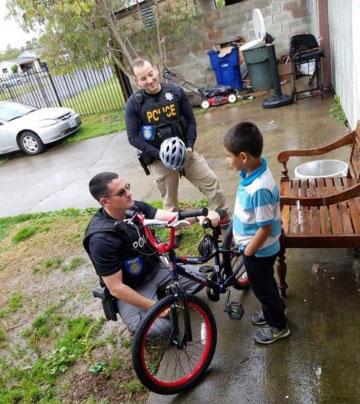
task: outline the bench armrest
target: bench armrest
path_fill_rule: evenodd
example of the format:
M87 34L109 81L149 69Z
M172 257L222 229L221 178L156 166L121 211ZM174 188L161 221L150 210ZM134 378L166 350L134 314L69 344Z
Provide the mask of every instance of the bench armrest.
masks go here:
M283 151L278 154L278 161L283 164L282 175L282 180L289 180L288 174L287 163L290 157L298 156L296 157L305 156L316 156L324 154L336 149L342 147L346 145L353 144L356 140L356 132L352 131L336 141L326 145L318 148L306 149L296 149Z
M313 206L325 206L335 204L346 201L353 198L360 196L360 183L358 183L344 191L337 193L332 194L322 197L280 197L280 206L287 205Z

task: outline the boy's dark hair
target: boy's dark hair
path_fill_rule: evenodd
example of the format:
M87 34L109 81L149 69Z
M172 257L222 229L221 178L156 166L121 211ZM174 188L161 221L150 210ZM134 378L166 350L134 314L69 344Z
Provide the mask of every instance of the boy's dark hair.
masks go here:
M89 190L92 196L98 201L107 194L108 190L108 184L113 180L119 178L119 175L113 172L103 172L96 175L90 180L89 185Z
M256 158L261 156L263 147L263 138L261 133L256 125L250 122L241 122L229 129L225 135L223 143L226 149L235 155L238 155L242 152L246 152Z

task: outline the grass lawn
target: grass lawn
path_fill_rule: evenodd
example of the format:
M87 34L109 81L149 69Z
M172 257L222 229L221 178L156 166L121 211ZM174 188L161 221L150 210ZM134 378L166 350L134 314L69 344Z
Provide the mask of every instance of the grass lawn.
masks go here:
M121 110L124 108L125 102L117 81L117 78L113 75L110 79L87 90L75 96L63 100L62 104L67 107L72 108L81 115L89 114L100 111L110 111Z
M82 117L82 125L79 131L72 135L64 139L64 144L71 144L79 142L83 140L91 138L105 135L121 131L125 129L124 114L123 110L113 112L101 113L90 115L86 115Z
M60 211L20 215L0 219L0 284L5 286L0 297L0 403L25 402L59 403L64 402L93 403L146 402L148 393L135 376L131 363L131 338L122 322L105 322L101 302L91 296L91 291L98 283L98 279L82 245L83 232L96 208L82 209L68 209ZM185 230L180 254L196 254L197 246L202 234L202 228L197 224ZM195 208L205 205L205 200L182 202L182 208ZM159 201L151 204L157 207L163 205Z

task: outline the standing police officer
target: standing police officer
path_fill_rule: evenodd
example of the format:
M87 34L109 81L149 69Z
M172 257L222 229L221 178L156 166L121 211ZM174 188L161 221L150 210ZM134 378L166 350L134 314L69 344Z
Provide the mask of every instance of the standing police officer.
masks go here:
M127 102L125 115L126 125L129 143L141 152L142 165L147 167L155 180L163 201L165 210L174 211L179 211L178 190L180 172L165 167L159 156L160 145L166 138L177 137L183 141L186 147L186 159L181 171L184 176L208 198L210 207L215 210L222 209L228 211L224 194L220 187L219 182L215 174L209 167L205 159L194 150L194 146L196 139L196 123L192 108L183 90L177 85L166 83L160 83L158 70L153 66L151 62L145 59L138 58L133 62L132 67L136 82L140 89L131 96ZM227 214L222 217L220 224L227 224L230 216Z

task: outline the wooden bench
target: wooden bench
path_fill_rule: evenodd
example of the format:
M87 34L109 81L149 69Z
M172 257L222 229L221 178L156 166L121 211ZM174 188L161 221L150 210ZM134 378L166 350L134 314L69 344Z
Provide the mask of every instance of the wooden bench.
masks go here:
M316 149L283 151L278 156L278 161L283 164L280 191L280 202L282 226L282 233L280 238L281 248L277 263L277 271L279 278L279 287L282 296L286 296L286 275L287 267L285 261L286 248L355 248L360 247L360 120L356 129L334 142L325 146ZM302 180L290 179L288 175L287 163L290 157L297 156L318 156L347 145L352 145L348 174L343 177L332 177Z

